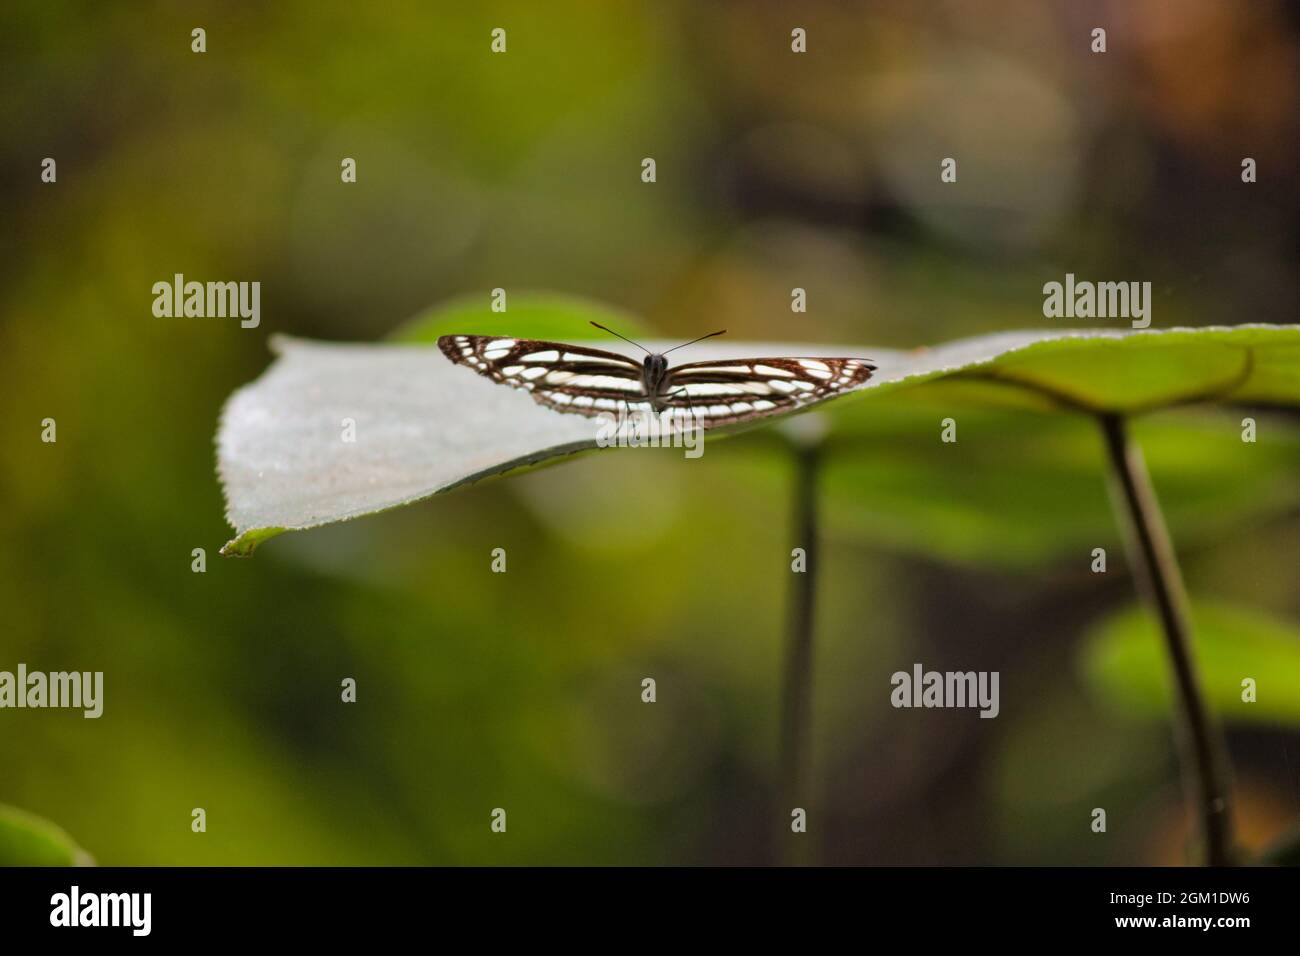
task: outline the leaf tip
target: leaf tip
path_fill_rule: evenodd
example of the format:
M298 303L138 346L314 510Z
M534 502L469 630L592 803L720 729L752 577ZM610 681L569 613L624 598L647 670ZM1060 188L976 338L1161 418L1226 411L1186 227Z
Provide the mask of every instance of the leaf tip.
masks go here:
M279 527L254 528L242 532L225 544L220 550L221 555L227 557L251 557L258 546L264 541L282 533L287 529Z

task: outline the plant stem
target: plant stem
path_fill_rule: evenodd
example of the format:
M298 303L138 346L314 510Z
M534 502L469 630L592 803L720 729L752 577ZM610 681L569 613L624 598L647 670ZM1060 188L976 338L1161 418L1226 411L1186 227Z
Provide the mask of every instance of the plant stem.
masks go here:
M789 850L785 857L787 863L806 864L811 858L808 833L792 834L789 828L791 810L799 806L811 817L809 782L814 608L818 558L816 488L820 454L816 440L794 443L795 475L793 506L795 545L804 550L805 570L792 573L789 620L784 673L781 761L782 795L781 815L784 819L781 844Z
M1232 823L1226 754L1222 739L1209 714L1195 664L1188 603L1176 557L1140 449L1130 442L1124 418L1108 413L1099 417L1117 489L1127 512L1128 541L1132 566L1145 570L1141 577L1160 620L1177 687L1181 745L1186 750L1184 764L1191 800L1199 804L1207 864L1215 867L1233 864Z

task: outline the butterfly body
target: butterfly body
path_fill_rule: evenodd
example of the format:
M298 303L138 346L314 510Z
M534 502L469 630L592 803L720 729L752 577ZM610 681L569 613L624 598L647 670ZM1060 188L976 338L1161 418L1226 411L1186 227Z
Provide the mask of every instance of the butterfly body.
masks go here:
M649 353L643 361L642 374L642 387L656 414L663 411L667 407L666 400L665 386L668 380L669 364L665 355L656 353Z
M690 415L704 427L734 424L809 405L856 387L869 379L876 366L861 358L788 358L728 359L671 366L665 353L648 352L642 361L604 350L555 342L480 335L447 335L437 341L446 358L496 382L530 392L535 401L557 411L592 417L639 409Z

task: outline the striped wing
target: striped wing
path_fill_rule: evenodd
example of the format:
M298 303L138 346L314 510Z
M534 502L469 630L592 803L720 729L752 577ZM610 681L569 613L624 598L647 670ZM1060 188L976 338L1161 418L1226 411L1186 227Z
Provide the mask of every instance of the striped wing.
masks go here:
M499 383L529 391L538 403L562 412L594 416L623 410L641 412L651 407L644 390L642 364L613 352L552 342L491 336L453 335L440 337L437 344L449 359ZM866 360L847 358L764 358L690 363L669 370L658 405L665 410L691 414L706 427L738 423L818 402L867 382L876 367Z
M670 369L666 389L666 406L675 409L691 409L708 427L743 422L821 401L859 386L870 378L876 367L864 359L842 358L760 358L690 363Z
M613 352L546 341L475 335L452 335L439 337L438 345L449 359L499 383L528 391L538 403L561 411L591 416L646 404L641 363Z

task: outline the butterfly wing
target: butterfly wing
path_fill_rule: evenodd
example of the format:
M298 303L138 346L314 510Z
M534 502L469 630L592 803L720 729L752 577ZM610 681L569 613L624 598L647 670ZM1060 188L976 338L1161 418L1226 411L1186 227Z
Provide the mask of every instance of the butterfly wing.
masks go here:
M591 416L646 404L641 362L609 351L548 341L474 335L450 335L439 337L438 346L449 359L499 383L528 391L538 403L560 411Z
M850 358L758 358L690 363L670 369L666 385L666 404L673 409L691 409L706 427L738 423L818 402L856 387L867 381L876 367L867 360Z
M644 389L642 364L613 352L546 341L493 336L455 335L440 337L437 344L449 359L495 381L528 391L538 403L563 412L594 416L607 412L646 410L650 403ZM859 386L870 378L876 367L866 360L849 358L759 358L690 363L669 369L659 405L667 409L692 412L706 427L738 423L814 403Z

